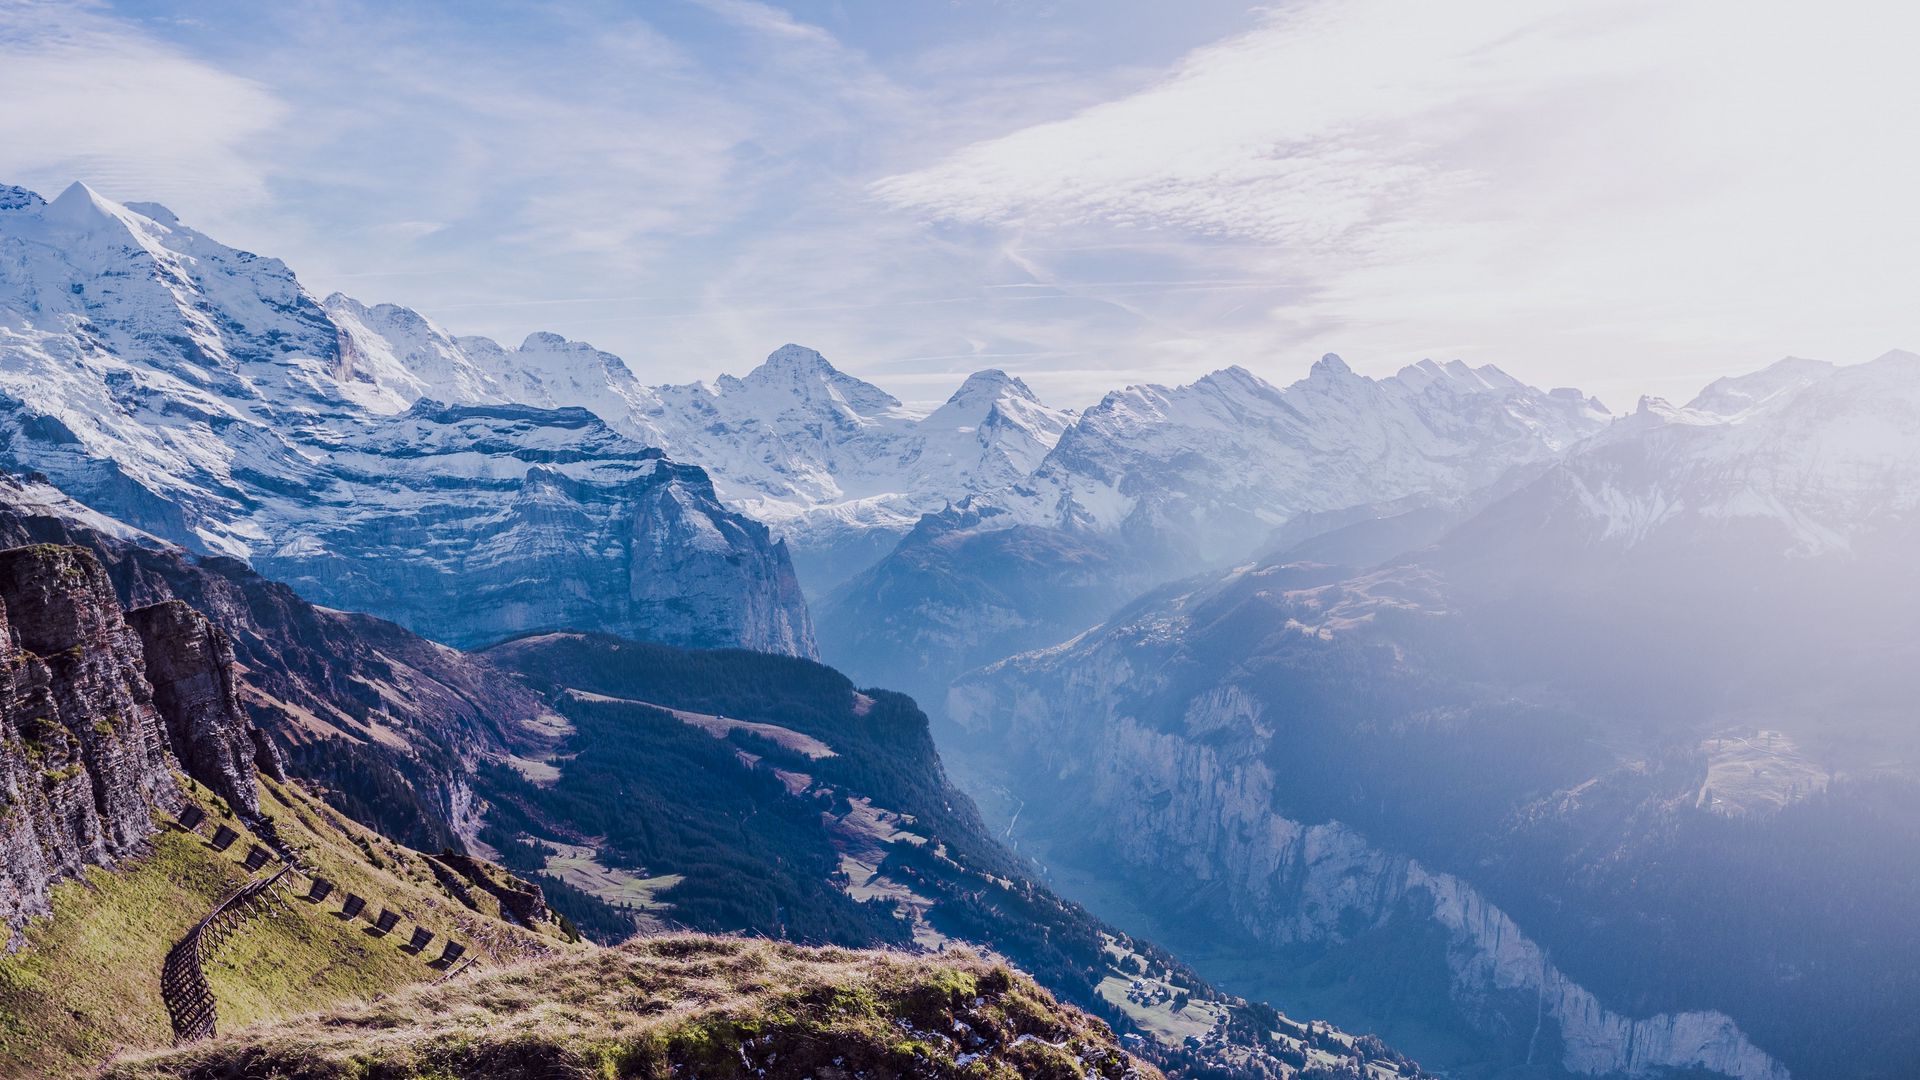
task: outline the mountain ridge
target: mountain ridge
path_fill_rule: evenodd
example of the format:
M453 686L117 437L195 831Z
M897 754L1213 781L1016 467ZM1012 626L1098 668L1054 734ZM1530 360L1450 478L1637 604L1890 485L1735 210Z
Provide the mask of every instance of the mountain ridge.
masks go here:
M1907 846L1920 752L1906 723L1920 643L1911 617L1914 453L1887 453L1920 435L1920 362L1899 352L1861 365L1788 367L1709 387L1704 408L1647 404L1412 548L1349 565L1300 563L1286 550L1148 594L1096 629L959 678L948 716L1007 766L1002 772L1033 841L1115 888L1134 887L1165 926L1239 924L1274 960L1370 972L1337 1020L1382 1015L1399 975L1368 956L1442 957L1456 1022L1483 1032L1482 1060L1537 1061L1535 1046L1503 1036L1551 1019L1565 1044L1539 1043L1575 1072L1647 1074L1655 1052L1728 1075L1850 1076L1849 1063L1895 1075L1916 1049L1888 1025L1920 992L1906 972L1899 913L1913 902ZM1205 903L1153 885L1171 860L1219 886ZM1203 970L1246 992L1258 976L1195 956ZM1388 1029L1421 1052L1442 1053L1409 1028ZM1154 931L1186 948L1192 935Z
M785 549L760 525L722 506L702 470L672 463L582 412L532 409L493 415L413 408L382 381L405 373L390 357L369 359L282 263L221 245L173 220L149 218L76 185L51 204L15 197L0 230L0 466L45 474L65 492L108 515L196 550L254 561L337 606L391 613L436 636L467 644L586 620L641 637L811 653L812 627ZM408 553L414 574L444 577L455 589L427 593L390 561L396 546ZM477 554L466 545L480 522L511 542ZM439 610L445 594L487 600L453 612ZM597 460L560 452L570 442L593 446ZM525 587L542 577L562 580L558 592Z

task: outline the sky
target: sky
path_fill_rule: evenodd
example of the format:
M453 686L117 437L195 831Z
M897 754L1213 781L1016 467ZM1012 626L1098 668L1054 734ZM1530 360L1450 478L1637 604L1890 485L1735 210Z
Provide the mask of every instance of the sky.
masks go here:
M1911 60L1920 14L1887 2L1544 0L1222 2L1218 0L651 0L645 3L0 2L0 180L53 194L76 178L121 201L158 201L217 240L285 259L313 292L410 305L451 330L508 340L549 329L617 353L648 382L742 373L783 342L804 343L909 401L937 401L980 367L1020 373L1050 403L1080 406L1127 382L1179 383L1234 363L1284 385L1329 350L1374 376L1426 357L1495 364L1538 386L1579 385L1619 411L1645 392L1685 400L1706 381L1796 354L1849 363L1919 344L1920 67Z

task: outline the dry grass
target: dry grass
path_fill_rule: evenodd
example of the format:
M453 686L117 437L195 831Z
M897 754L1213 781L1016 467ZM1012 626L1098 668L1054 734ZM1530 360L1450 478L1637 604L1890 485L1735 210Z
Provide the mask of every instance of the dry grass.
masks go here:
M681 1077L845 1080L900 1077L1058 1080L1158 1076L1124 1056L1105 1025L1058 1003L1024 976L971 955L929 957L795 946L756 940L679 935L525 963L440 985L415 987L374 1003L245 1030L189 1049L118 1062L106 1075L117 1080L252 1078L284 1080L487 1080Z

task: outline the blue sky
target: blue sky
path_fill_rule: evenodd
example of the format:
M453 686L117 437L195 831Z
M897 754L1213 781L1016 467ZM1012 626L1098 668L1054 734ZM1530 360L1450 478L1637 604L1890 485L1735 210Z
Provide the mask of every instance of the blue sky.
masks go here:
M650 381L739 373L784 341L804 342L910 400L937 399L980 366L1016 370L1052 401L1078 405L1125 381L1181 381L1234 362L1285 383L1330 349L1371 374L1428 356L1494 363L1540 385L1580 384L1620 408L1644 391L1684 398L1704 380L1795 353L1849 362L1920 342L1911 266L1920 226L1913 204L1920 84L1905 50L1916 20L1886 4L1482 0L1452 5L1313 0L1261 7L1212 0L544 3L0 3L0 178L48 191L80 177L113 198L160 201L217 238L286 259L315 291L410 304L451 329L510 340L548 328L617 352Z

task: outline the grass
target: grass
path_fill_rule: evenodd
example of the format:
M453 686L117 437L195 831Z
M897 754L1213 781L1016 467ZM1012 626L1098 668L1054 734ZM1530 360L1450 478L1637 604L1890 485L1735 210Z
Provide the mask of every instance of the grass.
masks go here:
M571 952L441 984L417 987L372 1003L242 1031L191 1048L119 1061L105 1074L112 1080L211 1080L216 1077L282 1078L286 1080L618 1080L697 1076L703 1080L892 1077L1053 1080L1159 1076L1121 1053L1105 1025L1058 1003L1026 977L967 953L923 958L880 952L806 948L762 940L681 935L635 941L615 948Z
M15 939L16 951L0 957L0 1077L80 1075L120 1045L161 1046L171 1041L171 1027L159 994L159 976L166 951L223 893L242 879L237 861L215 854L200 841L169 830L157 836L151 853L118 870L88 869L84 878L60 883L52 892L53 915L32 921Z
M547 857L545 871L570 885L608 903L653 912L665 911L671 906L657 895L685 880L683 875L671 874L642 878L634 874L606 867L596 860L594 848L541 839L540 843L555 850L555 854Z
M50 915L28 923L0 959L0 1077L84 1076L116 1050L167 1047L173 1036L158 984L165 954L225 893L248 877L239 863L256 837L204 788L189 788L190 796L210 813L204 832L224 823L242 834L226 852L216 852L199 836L163 827L143 855L55 886ZM525 929L502 924L495 910L469 910L436 885L422 857L343 820L299 788L262 779L262 804L282 837L338 888L328 903L313 905L289 896L234 935L205 969L219 1004L222 1029L366 998L439 975L427 962L451 932L485 963L509 962L560 946L558 928ZM369 899L370 914L384 903L404 912L401 926L387 938L373 938L332 915L349 889ZM401 951L414 919L437 932L431 955L417 958Z

